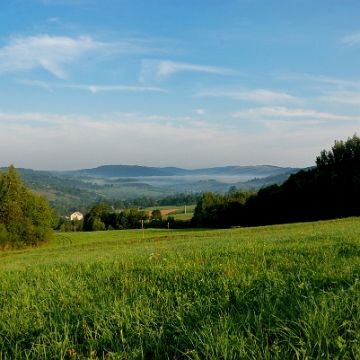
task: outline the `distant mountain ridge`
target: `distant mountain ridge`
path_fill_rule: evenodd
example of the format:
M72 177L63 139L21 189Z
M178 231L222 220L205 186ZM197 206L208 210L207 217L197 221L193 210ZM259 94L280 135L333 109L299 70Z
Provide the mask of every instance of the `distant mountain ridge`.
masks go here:
M71 171L53 172L58 173L67 174L77 176L90 176L111 178L122 177L138 177L161 176L174 176L197 175L222 176L223 175L229 176L234 175L247 175L256 177L260 176L262 177L279 174L290 171L293 172L300 170L300 168L282 167L267 165L245 166L231 166L208 168L203 168L190 170L176 167L151 167L135 165L104 165L94 168Z
M143 166L133 165L103 165L95 168L60 172L64 173L77 176L93 176L110 178L115 177L129 177L152 176L170 176L175 175L160 168Z

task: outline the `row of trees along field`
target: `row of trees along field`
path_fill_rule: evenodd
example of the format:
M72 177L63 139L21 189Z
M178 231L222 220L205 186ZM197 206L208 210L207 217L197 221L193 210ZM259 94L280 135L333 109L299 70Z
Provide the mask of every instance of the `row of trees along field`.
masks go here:
M141 228L141 221L146 222L146 227L160 228L165 227L168 223L173 228L181 228L190 227L190 221L175 220L173 217L169 217L163 220L159 209L153 210L151 215L146 211L141 211L136 207L118 212L114 212L110 211L110 207L107 205L102 203L95 206L85 215L83 222L76 221L73 225L83 225L83 231L115 230L136 229Z
M335 141L334 145L330 151L323 150L316 159L316 166L308 171L302 170L295 174L291 175L287 181L281 185L272 185L262 189L256 194L241 191L227 196L216 195L211 193L204 193L195 210L192 226L204 227L252 226L321 220L360 215L360 139L356 134L346 141Z
M100 196L95 200L88 197L81 197L81 200L76 201L58 200L53 201L49 199L50 207L58 213L58 219L55 226L56 229L65 228L70 232L75 226L77 230L82 229L81 223L73 223L67 222L64 218L60 218L60 215L66 215L75 211L79 211L82 213L87 213L95 206L102 204L117 210L121 210L125 209L129 210L134 207L139 208L162 206L167 206L171 205L175 206L179 206L196 204L201 198L201 194L191 194L178 193L169 195L161 199L157 199L145 197L140 197L132 199L110 199L103 196ZM131 213L135 213L133 209ZM79 189L78 189L80 191L84 191Z
M20 177L16 169L11 165L4 174L0 170L0 248L12 248L38 245L45 242L50 241L53 231L52 229L53 223L52 213L46 199L38 196L33 193L22 184Z
M124 200L118 199L102 199L102 202L112 205L117 209L129 209L134 206L139 207L144 207L165 206L172 205L177 206L195 204L200 200L202 194L191 194L177 193L175 194L166 196L165 198L159 199L150 198L144 197L140 197L133 199Z

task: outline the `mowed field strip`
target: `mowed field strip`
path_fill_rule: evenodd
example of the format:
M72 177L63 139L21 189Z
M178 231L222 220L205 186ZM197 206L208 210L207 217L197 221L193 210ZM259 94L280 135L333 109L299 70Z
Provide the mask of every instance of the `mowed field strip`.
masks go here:
M149 216L151 216L152 211L158 208L161 212L162 217L165 218L168 216L174 217L175 220L190 220L193 216L196 205L187 205L186 208L186 214L185 211L185 206L184 205L180 206L176 206L178 207L171 206L167 206L151 207L143 209L149 213Z
M165 216L175 212L179 209L177 208L174 208L170 209L160 209L161 215L161 216ZM153 211L149 211L149 216L151 216L152 212Z
M55 234L52 243L40 248L0 252L0 359L317 359L360 359L360 218L350 218L331 221L222 230L193 229L189 230L167 230L145 229L144 239L140 230Z

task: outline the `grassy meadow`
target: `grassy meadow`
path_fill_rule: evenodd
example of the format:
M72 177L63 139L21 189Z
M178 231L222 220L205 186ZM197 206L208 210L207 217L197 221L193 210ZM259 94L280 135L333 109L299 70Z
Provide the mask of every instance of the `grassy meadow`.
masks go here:
M140 230L55 234L52 243L39 248L17 251L0 252L0 359L355 359L360 358L360 218L345 219L312 223L220 230L164 230L146 229L144 239Z

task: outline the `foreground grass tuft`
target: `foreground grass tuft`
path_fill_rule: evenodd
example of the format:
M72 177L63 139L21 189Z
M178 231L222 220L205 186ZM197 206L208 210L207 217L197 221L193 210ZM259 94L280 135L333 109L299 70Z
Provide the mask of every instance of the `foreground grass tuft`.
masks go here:
M119 231L57 235L50 246L36 249L0 253L0 359L318 359L360 359L360 218L333 221L242 229L189 231L146 230L144 240L140 231Z

